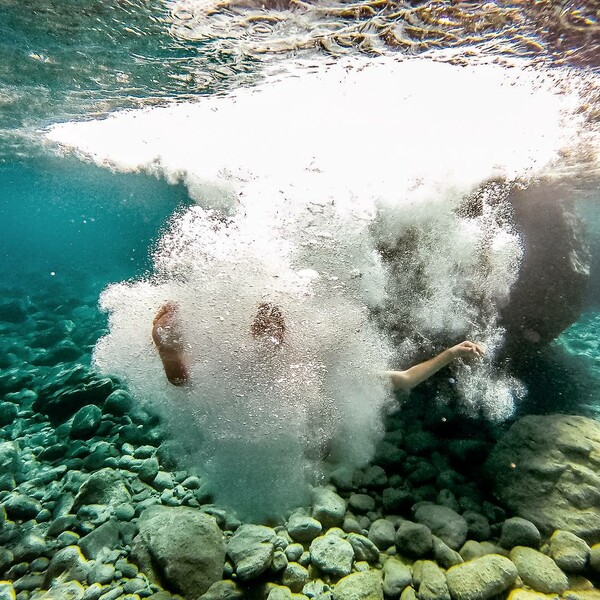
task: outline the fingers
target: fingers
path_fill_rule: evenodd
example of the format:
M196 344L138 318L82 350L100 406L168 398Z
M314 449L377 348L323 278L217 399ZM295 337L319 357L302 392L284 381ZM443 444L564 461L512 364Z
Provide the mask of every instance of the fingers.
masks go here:
M468 340L467 340L458 345L461 355L464 357L471 355L478 357L482 357L485 353L485 348L481 345Z

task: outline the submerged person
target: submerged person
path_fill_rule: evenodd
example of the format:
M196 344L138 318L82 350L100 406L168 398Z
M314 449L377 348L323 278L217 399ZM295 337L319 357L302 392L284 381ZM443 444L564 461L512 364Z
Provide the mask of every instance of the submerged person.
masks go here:
M181 323L179 318L177 304L168 302L160 307L153 321L152 338L158 350L166 376L170 383L176 386L186 385L189 381L189 376ZM456 359L473 357L480 358L484 353L484 348L479 344L466 340L444 351L432 358L402 371L384 371L383 375L388 376L395 389L407 392L430 377ZM281 346L285 340L286 328L285 320L281 309L275 304L265 302L260 304L251 326L250 331L256 341L273 348Z

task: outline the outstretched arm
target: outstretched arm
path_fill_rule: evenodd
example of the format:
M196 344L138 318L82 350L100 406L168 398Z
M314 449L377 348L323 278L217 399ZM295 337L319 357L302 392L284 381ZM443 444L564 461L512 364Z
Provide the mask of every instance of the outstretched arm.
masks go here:
M465 341L445 350L433 358L418 364L404 371L387 371L383 374L389 376L394 388L404 391L409 391L414 387L423 382L448 364L453 360L457 358L462 358L471 356L480 357L484 354L484 348L480 345L470 341Z

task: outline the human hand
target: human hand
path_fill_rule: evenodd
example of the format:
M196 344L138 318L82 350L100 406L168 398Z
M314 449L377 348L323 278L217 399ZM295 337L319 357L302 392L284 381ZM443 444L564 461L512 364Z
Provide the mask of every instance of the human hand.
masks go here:
M451 354L453 358L465 358L473 356L480 358L484 355L485 351L484 347L482 345L466 340L461 343L456 345L449 349Z

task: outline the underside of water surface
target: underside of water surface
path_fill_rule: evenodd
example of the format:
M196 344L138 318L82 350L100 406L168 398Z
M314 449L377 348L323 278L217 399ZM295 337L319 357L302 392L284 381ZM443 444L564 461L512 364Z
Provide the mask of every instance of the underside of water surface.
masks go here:
M0 393L0 594L18 600L132 600L265 598L465 600L551 598L594 600L600 588L600 427L598 423L600 374L600 137L600 12L594 2L331 2L223 0L99 1L44 0L33 4L0 2Z

